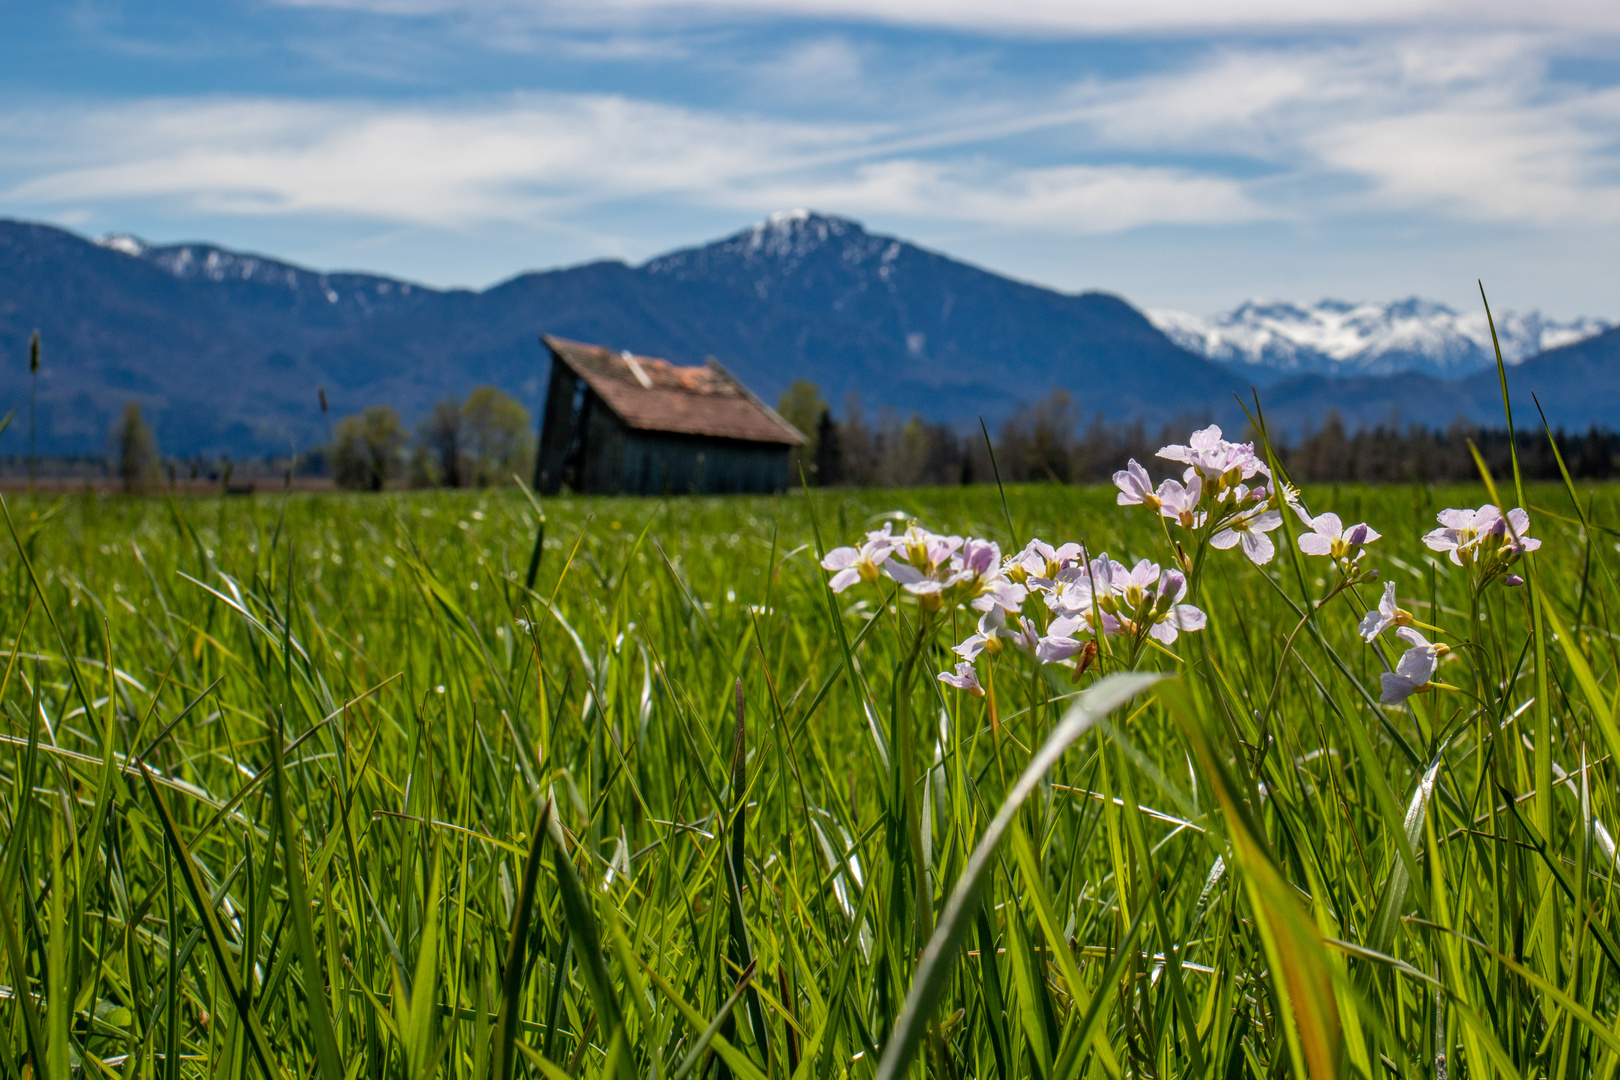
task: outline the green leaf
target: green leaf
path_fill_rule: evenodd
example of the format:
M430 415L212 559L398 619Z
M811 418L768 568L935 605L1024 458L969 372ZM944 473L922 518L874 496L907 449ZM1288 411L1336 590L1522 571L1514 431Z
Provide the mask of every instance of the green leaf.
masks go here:
M219 977L242 1022L251 1049L267 1080L283 1080L283 1074L275 1059L248 992L238 973L230 948L201 875L162 796L154 777L144 763L138 763L149 794L165 835L173 852L183 882L190 895L217 964Z
M521 992L527 969L527 946L534 909L543 846L553 809L552 801L548 798L542 806L537 817L519 891L516 899L505 964L502 970L502 993L490 1063L491 1080L510 1080L515 1062L513 1055L521 1009Z
M344 1080L344 1071L331 1021L329 1003L323 983L311 914L311 905L299 831L295 831L289 804L279 715L270 721L271 743L272 795L283 852L284 881L288 892L288 903L303 976L303 984L311 1031L315 1043L317 1062L322 1080Z
M912 985L881 1058L876 1080L896 1080L905 1073L921 1045L927 1024L942 997L991 875L996 850L1021 806L1065 751L1106 715L1167 676L1147 673L1118 673L1103 678L1075 700L1010 791L964 867L914 973Z

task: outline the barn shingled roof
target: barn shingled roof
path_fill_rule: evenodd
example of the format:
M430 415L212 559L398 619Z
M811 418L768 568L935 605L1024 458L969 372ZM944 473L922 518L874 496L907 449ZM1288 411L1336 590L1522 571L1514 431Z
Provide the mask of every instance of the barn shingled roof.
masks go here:
M701 366L679 366L666 361L544 335L541 339L561 362L572 368L626 425L635 429L794 445L807 444L807 437L760 400L713 358Z

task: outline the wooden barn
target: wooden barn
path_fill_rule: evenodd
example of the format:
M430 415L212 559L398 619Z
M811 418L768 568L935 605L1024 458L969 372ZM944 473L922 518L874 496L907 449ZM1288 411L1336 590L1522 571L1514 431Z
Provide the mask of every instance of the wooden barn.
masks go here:
M577 493L662 494L775 492L789 486L789 451L809 441L712 358L703 366L678 366L670 362L542 335L553 361L537 457L535 487L548 495L565 487Z

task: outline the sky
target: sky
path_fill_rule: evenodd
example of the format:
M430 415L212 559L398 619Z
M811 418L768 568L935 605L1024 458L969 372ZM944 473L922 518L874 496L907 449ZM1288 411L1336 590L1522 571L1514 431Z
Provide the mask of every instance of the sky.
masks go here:
M1471 308L1481 278L1498 308L1620 318L1620 2L1418 0L236 0L0 0L0 216L52 222L91 236L129 232L157 244L200 239L321 268L375 271L436 285L487 286L518 273L613 257L634 262L736 232L774 211L807 206L1012 276L1065 290L1106 289L1145 307L1213 313L1250 298L1383 300L1417 295Z

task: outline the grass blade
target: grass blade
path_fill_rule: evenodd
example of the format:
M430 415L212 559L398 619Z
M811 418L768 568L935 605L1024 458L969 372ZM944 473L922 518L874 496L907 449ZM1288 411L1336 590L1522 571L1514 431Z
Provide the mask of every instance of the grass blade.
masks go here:
M958 880L917 967L911 987L881 1059L876 1080L896 1080L905 1073L921 1044L926 1027L952 973L954 962L970 930L983 893L989 882L996 850L1023 803L1065 751L1110 712L1166 677L1158 674L1124 673L1103 677L1072 704L1012 788L980 840Z
M542 850L553 809L552 801L548 798L541 808L535 824L520 886L515 903L506 959L502 972L502 993L491 1057L491 1080L510 1080L515 1063L514 1054L521 1004L522 985L527 972L527 945L534 911Z
M208 890L149 769L142 761L139 765L150 798L172 851L183 882L191 898L216 961L220 978L241 1021L253 1054L267 1080L283 1080L283 1074L274 1056L245 986L239 975L222 927L215 912Z
M272 799L283 850L284 881L288 892L288 901L301 968L311 1034L315 1042L317 1063L322 1080L345 1080L345 1074L331 1021L327 993L322 984L321 967L310 913L311 907L300 835L295 829L289 806L285 765L283 759L280 714L269 722L271 737Z

